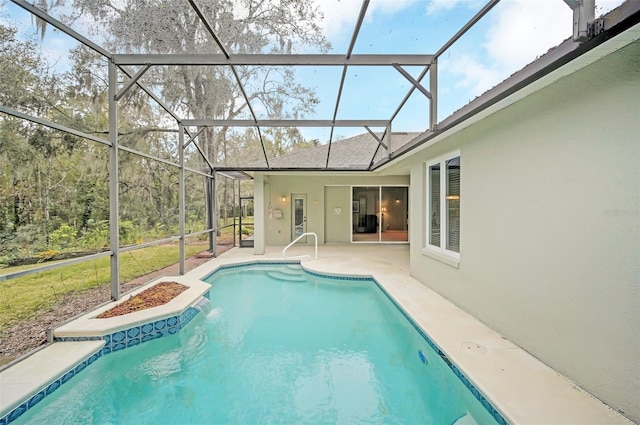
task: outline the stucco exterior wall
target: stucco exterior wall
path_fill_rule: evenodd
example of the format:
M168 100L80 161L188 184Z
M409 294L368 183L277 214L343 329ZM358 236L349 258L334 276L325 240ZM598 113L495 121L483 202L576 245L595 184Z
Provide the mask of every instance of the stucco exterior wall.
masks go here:
M265 242L267 246L286 246L291 240L291 223L292 217L291 194L305 194L307 205L307 232L315 232L318 236L318 244L333 243L349 243L350 238L351 190L349 186L402 185L409 185L409 176L386 176L347 174L349 175L297 175L279 174L261 175L264 179L264 216ZM282 211L282 217L277 219L273 213L275 209ZM334 214L335 208L341 208L341 215ZM329 229L329 234L325 236L325 227ZM270 219L269 212L269 207L272 213ZM281 201L284 196L285 202Z
M350 227L352 218L351 207L349 203L352 189L348 186L325 186L325 202L324 206L325 226L324 243L350 243Z
M415 155L411 171L411 274L478 318L635 421L640 421L640 224L640 43L635 43L551 85ZM459 268L453 267L423 254L425 239L425 161L458 148L461 154L461 240Z

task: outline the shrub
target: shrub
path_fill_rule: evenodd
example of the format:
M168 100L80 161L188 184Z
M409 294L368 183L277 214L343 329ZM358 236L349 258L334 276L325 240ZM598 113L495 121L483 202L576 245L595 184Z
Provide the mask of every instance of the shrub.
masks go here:
M79 240L81 247L88 249L98 249L107 246L109 243L109 225L108 220L97 220L89 219L87 223L87 230L84 232Z
M43 260L47 260L52 258L61 253L60 252L60 251L53 249L47 249L49 250L42 251L37 253L37 257Z
M72 227L66 224L62 224L59 228L50 233L50 242L53 247L58 247L64 249L73 246L75 242L77 235L76 230Z

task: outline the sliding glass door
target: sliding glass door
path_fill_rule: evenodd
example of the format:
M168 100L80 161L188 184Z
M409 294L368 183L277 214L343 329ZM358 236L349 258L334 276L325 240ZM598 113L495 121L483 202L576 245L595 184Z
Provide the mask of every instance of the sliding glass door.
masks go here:
M408 242L408 186L359 186L352 188L352 242Z

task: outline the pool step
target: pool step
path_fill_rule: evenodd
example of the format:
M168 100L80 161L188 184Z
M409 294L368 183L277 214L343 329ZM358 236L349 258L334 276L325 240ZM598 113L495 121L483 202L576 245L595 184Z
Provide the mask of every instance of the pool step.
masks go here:
M245 270L248 272L264 272L277 271L292 272L303 273L302 268L297 264L281 265L283 264L257 264L259 265L254 265Z
M455 420L452 424L453 425L478 425L477 423L474 419L469 412L468 412L463 415Z
M298 273L294 273L279 271L272 271L267 273L267 275L272 278L283 281L294 282L304 282L307 280L302 272Z
M288 269L302 272L302 269L300 265L298 264L290 264L286 265L287 270Z
M277 268L272 271L278 272L289 275L296 276L304 276L305 272L299 267L295 268L291 268L287 266L286 268Z
M278 274L279 275L284 275L296 277L304 277L305 273L299 265L289 265L284 267L280 266L273 266L269 269L265 269L265 271Z

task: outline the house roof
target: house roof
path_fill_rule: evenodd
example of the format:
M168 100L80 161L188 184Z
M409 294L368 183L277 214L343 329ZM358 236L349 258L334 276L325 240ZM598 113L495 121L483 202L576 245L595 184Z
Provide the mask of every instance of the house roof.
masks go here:
M330 145L326 144L273 158L269 160L269 167L284 170L288 169L303 170L318 170L323 169L368 171L373 163L380 161L388 156L386 149L369 133L365 133L337 141L335 141ZM409 143L421 134L421 132L391 132L390 151L394 151ZM264 162L250 165L247 169L264 167ZM383 132L373 132L380 140L383 136ZM330 156L327 155L330 148Z

